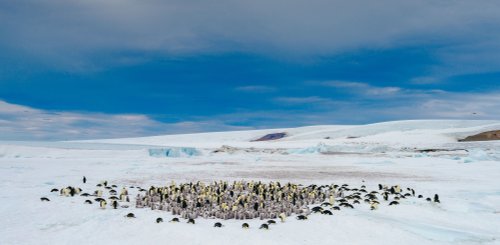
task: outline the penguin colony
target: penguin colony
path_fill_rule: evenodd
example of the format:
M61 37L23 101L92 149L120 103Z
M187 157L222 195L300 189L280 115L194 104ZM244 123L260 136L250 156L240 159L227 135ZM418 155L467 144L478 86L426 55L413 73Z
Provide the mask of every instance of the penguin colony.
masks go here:
M250 219L269 220L258 228L268 230L270 225L276 224L275 218L284 223L288 216L296 215L296 220L307 220L310 213L317 213L325 215L333 215L335 211L343 209L351 209L363 204L368 205L371 210L376 210L383 201L388 206L398 205L402 199L415 198L423 199L422 195L415 196L415 190L410 188L403 189L398 185L392 186L378 185L378 190L368 191L364 185L359 188L351 188L348 184L338 185L314 185L304 186L299 184L274 182L267 183L250 181L235 181L231 183L223 181L206 184L202 182L177 184L173 182L169 186L159 187L152 186L148 189L131 186L129 188L134 188L139 191L135 198L135 207L169 212L186 220L188 224L195 224L196 218L228 220L233 219L241 220ZM86 199L83 204L90 204L97 203L102 210L109 206L114 209L131 207L128 188L122 187L118 196L117 185L108 185L107 180L96 185L97 189L91 194L82 192L82 188L69 186L61 189L52 189L51 192L59 192L60 196L68 197L81 196L88 198L93 196L94 200ZM429 196L425 200L429 202L440 203L439 197L436 193L432 200ZM224 224L217 222L212 227L222 228ZM241 228L250 228L249 223L243 223ZM135 214L129 213L124 217L135 218ZM175 217L169 222L180 222L179 218ZM163 219L158 217L155 223L162 223ZM46 197L42 197L41 201L51 201ZM88 181L84 176L83 183ZM109 195L104 194L107 190Z

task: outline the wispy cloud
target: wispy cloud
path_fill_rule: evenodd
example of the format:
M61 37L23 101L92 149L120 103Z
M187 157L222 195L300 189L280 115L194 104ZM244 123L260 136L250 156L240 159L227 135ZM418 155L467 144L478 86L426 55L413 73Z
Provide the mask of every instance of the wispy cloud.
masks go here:
M235 90L244 92L259 93L266 93L275 91L276 89L275 87L260 85L248 85L250 86L246 86L236 87Z
M274 98L274 101L281 104L288 105L312 105L321 107L325 106L329 106L337 104L338 102L334 100L317 96L310 96L306 97L280 97Z
M334 81L324 81L319 83L320 85L344 90L348 92L373 96L387 96L396 95L402 92L403 88L391 86L386 87L374 86L367 83L356 82L348 81L342 81L336 80Z

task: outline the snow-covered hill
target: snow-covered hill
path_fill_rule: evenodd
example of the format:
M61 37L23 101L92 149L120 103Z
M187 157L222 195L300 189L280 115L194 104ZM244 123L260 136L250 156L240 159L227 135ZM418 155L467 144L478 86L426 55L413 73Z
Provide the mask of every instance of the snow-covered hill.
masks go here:
M487 131L500 129L500 121L429 121L401 121L351 126L316 126L296 128L160 136L151 137L64 142L0 142L0 216L0 244L178 244L372 244L500 244L500 142L457 142L467 136ZM226 225L221 229L212 228L214 220L198 219L196 225L181 223L154 223L157 216L168 220L173 217L169 212L155 210L128 208L102 210L96 205L83 205L84 197L64 198L49 190L70 185L81 187L83 191L91 193L97 189L96 184L103 180L118 186L135 186L166 185L171 182L231 180L292 181L305 184L345 183L355 186L365 185L370 189L376 189L379 183L413 188L425 198L439 192L441 204L429 203L420 199L402 200L398 207L382 205L374 212L363 206L350 210L344 209L331 216L313 215L305 222L290 218L266 231L255 228L263 221L250 219L251 230L242 230L240 220L219 221ZM271 141L253 141L269 134L286 132L286 137ZM135 212L137 219L127 219L122 216L130 212ZM48 197L51 202L40 202L42 196ZM81 183L82 175L87 177L88 184ZM136 190L130 189L133 198Z

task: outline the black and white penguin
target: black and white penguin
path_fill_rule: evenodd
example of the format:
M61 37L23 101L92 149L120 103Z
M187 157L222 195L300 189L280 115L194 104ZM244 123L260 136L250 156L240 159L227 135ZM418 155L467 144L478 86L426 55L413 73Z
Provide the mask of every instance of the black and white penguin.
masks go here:
M100 207L104 209L106 207L107 203L105 200L101 200L100 203Z
M134 214L133 213L129 213L124 217L129 218L136 218Z
M418 198L423 198L423 195L418 195Z
M55 188L50 191L52 192L56 192L60 191L56 188Z
M214 225L214 227L221 228L222 226L223 225L219 222L216 222Z
M397 205L400 203L396 201L393 201L389 203L389 207L391 205Z
M87 181L86 177L84 175L83 177L83 183L85 184Z
M286 214L284 213L280 213L278 217L280 218L281 222L285 222L286 220Z
M83 203L86 204L92 204L92 201L91 200L87 200Z
M434 197L434 202L439 203L440 203L439 197L438 194L435 194Z
M43 197L39 199L43 202L44 201L50 201L47 197Z
M114 201L113 199L112 204L113 209L117 209L118 205L118 203L115 199Z
M297 220L307 220L308 219L307 216L303 215L298 215L297 218Z
M353 209L354 208L351 204L347 203L342 203L338 205L341 206L348 208L352 208Z
M195 224L195 220L191 218L189 219L188 219L187 223L190 224Z
M276 224L276 221L272 220L268 220L267 223L270 224Z
M335 206L331 209L334 210L338 210L336 211L340 210L340 207L336 206Z
M160 223L163 222L163 219L160 217L156 219L156 223Z
M322 214L329 215L333 215L333 213L332 212L328 210L324 210L322 213Z
M269 229L269 228L268 224L262 224L259 229Z
M87 193L83 193L79 196L83 196L86 197L91 195Z
M174 217L171 221L170 219L170 222L179 222L179 219L175 217L175 219Z
M242 228L247 229L249 228L249 224L247 223L243 223L242 226Z
M427 200L425 201L431 202L433 200L429 197L425 199Z

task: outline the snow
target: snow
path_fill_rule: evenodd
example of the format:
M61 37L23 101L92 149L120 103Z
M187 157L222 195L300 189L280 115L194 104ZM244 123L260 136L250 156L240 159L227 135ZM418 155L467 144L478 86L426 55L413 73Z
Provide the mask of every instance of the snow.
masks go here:
M500 122L496 121L403 121L351 126L318 126L298 128L227 132L70 142L0 142L0 240L0 244L159 244L353 244L500 244L500 142L456 142L463 136L500 128ZM169 221L173 216L166 212L144 209L101 209L96 205L83 205L84 197L62 197L49 190L70 185L80 187L89 193L96 189L95 185L103 180L121 186L139 185L146 188L152 185L166 185L171 182L233 180L289 181L306 184L346 183L376 189L379 183L413 188L420 194L429 197L438 192L441 204L429 203L420 199L403 200L398 207L382 205L375 212L363 205L351 210L342 210L330 216L312 214L306 222L290 218L266 231L257 229L260 220L246 220L252 228L245 230L240 228L242 221L235 220L221 221L225 226L220 229L213 228L214 220L196 219L197 225L182 223L154 223L157 216ZM275 141L251 142L265 135L277 132L287 132L287 137ZM123 216L132 211L138 218L128 220ZM81 184L81 176L87 176L88 184ZM42 196L48 197L51 202L40 202ZM224 145L227 150L216 153ZM420 152L427 149L438 150Z

